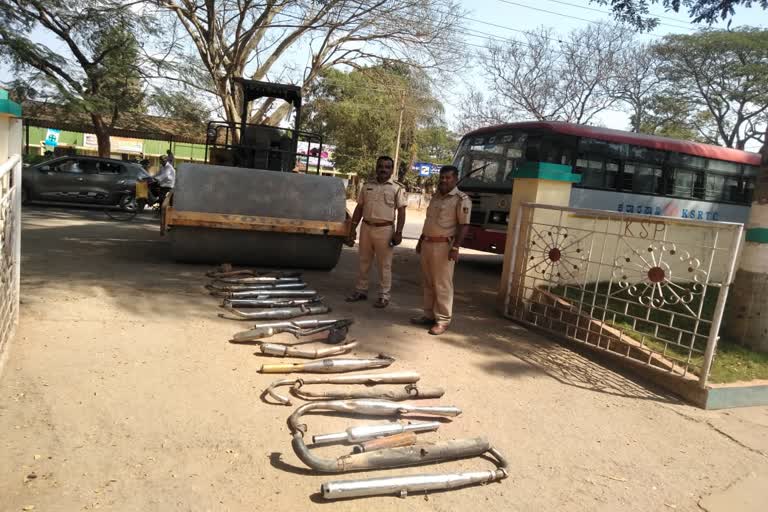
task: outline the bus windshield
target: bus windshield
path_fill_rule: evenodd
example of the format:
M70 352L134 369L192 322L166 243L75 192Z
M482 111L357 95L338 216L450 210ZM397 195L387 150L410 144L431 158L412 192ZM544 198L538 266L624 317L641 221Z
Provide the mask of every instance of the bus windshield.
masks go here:
M483 168L462 181L461 189L486 189L511 190L513 170L516 169L518 161L522 159L525 134L506 134L495 136L469 137L464 140L458 150L454 163L459 169L462 177L474 169Z
M476 169L483 168L461 182L461 189L470 190L511 191L514 173L525 160L570 164L570 153L568 149L568 140L561 136L528 132L524 133L518 131L488 135L468 137L463 140L456 155L454 165L459 168L462 177Z

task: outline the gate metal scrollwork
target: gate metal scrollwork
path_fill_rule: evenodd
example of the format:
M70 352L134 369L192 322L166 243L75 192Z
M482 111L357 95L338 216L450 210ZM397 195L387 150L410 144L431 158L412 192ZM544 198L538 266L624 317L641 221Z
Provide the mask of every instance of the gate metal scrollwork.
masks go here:
M505 316L577 342L584 343L654 369L706 383L714 355L725 298L731 282L743 227L739 224L635 215L606 211L524 204L517 216L505 305Z

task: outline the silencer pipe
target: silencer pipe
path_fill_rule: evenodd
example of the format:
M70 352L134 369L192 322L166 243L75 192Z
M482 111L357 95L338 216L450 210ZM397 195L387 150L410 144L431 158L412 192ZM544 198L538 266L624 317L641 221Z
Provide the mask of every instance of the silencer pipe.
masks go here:
M357 443L371 439L384 436L389 436L405 432L425 432L437 430L442 423L433 421L432 422L394 423L355 426L347 429L343 432L339 432L330 434L320 434L312 437L313 444L327 444L343 442L348 442Z
M326 377L312 377L281 379L274 382L265 390L265 394L270 396L280 403L286 405L291 405L290 399L276 393L275 388L288 385L292 385L295 391L305 385L322 384L360 384L369 386L373 386L381 384L404 384L415 383L421 378L417 372L407 371L400 372L377 373L346 375L337 375Z
M325 348L317 348L313 349L273 343L264 343L259 346L260 350L263 354L284 357L294 357L312 359L316 359L335 355L339 355L350 351L359 344L355 340L346 344Z

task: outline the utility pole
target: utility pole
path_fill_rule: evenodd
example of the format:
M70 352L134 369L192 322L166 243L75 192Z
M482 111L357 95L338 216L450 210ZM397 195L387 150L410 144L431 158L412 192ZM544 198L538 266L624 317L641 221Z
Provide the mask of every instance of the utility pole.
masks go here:
M739 265L728 301L724 326L725 335L730 339L760 352L768 352L768 127L765 142L761 150L762 159L746 228L746 237Z
M401 134L402 128L403 118L405 107L405 94L404 90L401 94L401 102L398 125L395 150L394 163L395 168L394 171L398 180L399 178L399 157Z

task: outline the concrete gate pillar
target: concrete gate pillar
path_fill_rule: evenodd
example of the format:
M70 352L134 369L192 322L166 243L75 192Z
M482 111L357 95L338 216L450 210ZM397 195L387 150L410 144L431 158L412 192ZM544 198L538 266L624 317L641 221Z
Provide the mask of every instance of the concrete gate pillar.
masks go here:
M21 184L21 164L19 160L8 170L9 158L21 155L22 126L20 105L9 100L7 92L0 88L0 165L4 167L4 172L0 176L0 238L0 374L8 352L7 348L14 334L18 322L20 279Z
M754 350L768 353L768 147L763 147L763 160L747 224L743 249L726 308L723 331L727 339L743 344Z
M21 154L22 142L22 135L21 108L18 104L9 100L7 91L0 89L0 163L4 163L9 157L15 154Z
M534 203L568 207L573 184L580 182L581 176L573 173L571 166L559 164L540 162L525 162L513 175L513 187L504 254L503 267L499 291L497 297L497 304L499 311L503 311L508 279L511 271L511 261L515 239L515 228L521 204L526 203ZM518 261L514 264L518 266L522 263Z

